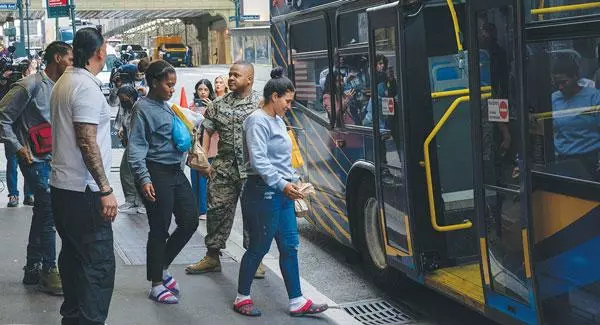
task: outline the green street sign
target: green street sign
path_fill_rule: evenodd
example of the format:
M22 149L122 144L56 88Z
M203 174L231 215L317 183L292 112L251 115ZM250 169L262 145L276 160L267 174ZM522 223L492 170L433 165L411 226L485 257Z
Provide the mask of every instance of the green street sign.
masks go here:
M70 15L70 10L69 5L67 0L46 0L48 16L50 18L69 17Z
M4 31L5 36L16 36L16 28L14 27L8 27L10 28L5 28Z

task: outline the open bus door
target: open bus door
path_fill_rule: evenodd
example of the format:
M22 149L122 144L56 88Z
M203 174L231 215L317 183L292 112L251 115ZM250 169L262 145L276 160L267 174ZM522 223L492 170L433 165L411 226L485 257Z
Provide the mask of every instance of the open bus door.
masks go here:
M413 254L413 245L411 234L409 195L409 187L407 181L409 165L407 157L407 140L405 134L405 113L402 101L402 83L399 75L401 64L402 35L403 31L397 10L398 2L368 9L370 66L372 85L369 107L373 123L377 190L377 199L366 205L365 212L379 217L365 219L378 221L365 223L365 234L376 234L373 240L384 240L383 245L369 245L370 254L375 265L381 268L386 267L388 263L414 277L418 275L418 265Z
M504 314L528 324L539 324L534 288L534 273L532 269L530 244L531 232L531 194L530 175L525 159L527 112L524 106L524 91L522 22L520 2L512 0L479 0L468 2L469 36L470 108L472 115L472 124L474 163L474 189L477 232L480 240L483 286L487 312L502 319Z

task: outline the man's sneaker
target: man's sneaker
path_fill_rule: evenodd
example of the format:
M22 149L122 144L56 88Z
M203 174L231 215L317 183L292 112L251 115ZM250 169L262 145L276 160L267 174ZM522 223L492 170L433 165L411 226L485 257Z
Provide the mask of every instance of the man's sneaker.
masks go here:
M122 205L118 207L118 211L121 213L129 214L133 214L137 213L137 208L135 204L128 202L127 202Z
M11 208L16 207L18 207L19 203L19 200L17 196L9 196L9 204L8 202L7 207Z
M254 277L256 279L264 279L265 277L266 271L264 266L261 261Z
M219 257L212 257L207 255L200 261L194 264L186 266L185 271L188 274L200 274L210 272L221 272L221 265Z
M42 273L40 277L39 285L38 289L42 292L48 293L54 295L62 295L63 293L62 284L60 276L58 270L56 266L54 266L46 273Z
M147 212L145 207L141 206L137 207L137 211L136 209L137 214L146 214L146 212Z
M24 272L24 276L22 282L23 284L28 285L36 285L38 284L40 280L41 270L41 265L37 263L32 266L26 266L23 268Z
M23 202L24 205L30 206L34 206L34 197L31 195L27 195L29 196L26 196Z

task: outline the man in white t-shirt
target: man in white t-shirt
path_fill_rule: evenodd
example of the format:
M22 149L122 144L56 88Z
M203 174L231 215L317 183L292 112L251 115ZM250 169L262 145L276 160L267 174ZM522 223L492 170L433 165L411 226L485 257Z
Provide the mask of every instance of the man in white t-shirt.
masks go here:
M114 284L115 269L112 224L117 214L117 201L107 177L111 161L110 108L101 91L102 82L95 77L104 67L106 56L106 44L100 32L93 28L85 28L77 31L73 42L74 66L67 69L55 85L50 98L53 142L51 184L52 207L57 231L62 240L62 248L59 259L59 268L63 281L64 300L60 312L63 317L62 324L104 324L107 317Z

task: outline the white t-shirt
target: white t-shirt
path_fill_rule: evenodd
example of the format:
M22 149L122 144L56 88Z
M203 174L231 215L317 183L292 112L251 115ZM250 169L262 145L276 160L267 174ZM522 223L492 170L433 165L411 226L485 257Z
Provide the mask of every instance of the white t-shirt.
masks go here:
M71 191L84 192L88 186L93 191L99 191L98 186L86 167L80 150L77 145L73 122L97 124L97 143L100 149L105 172L109 174L111 165L110 107L105 99L101 90L102 82L85 69L69 67L56 83L51 95L50 103L51 109L51 119L53 143L53 158L51 163L52 169L50 183L53 187Z

